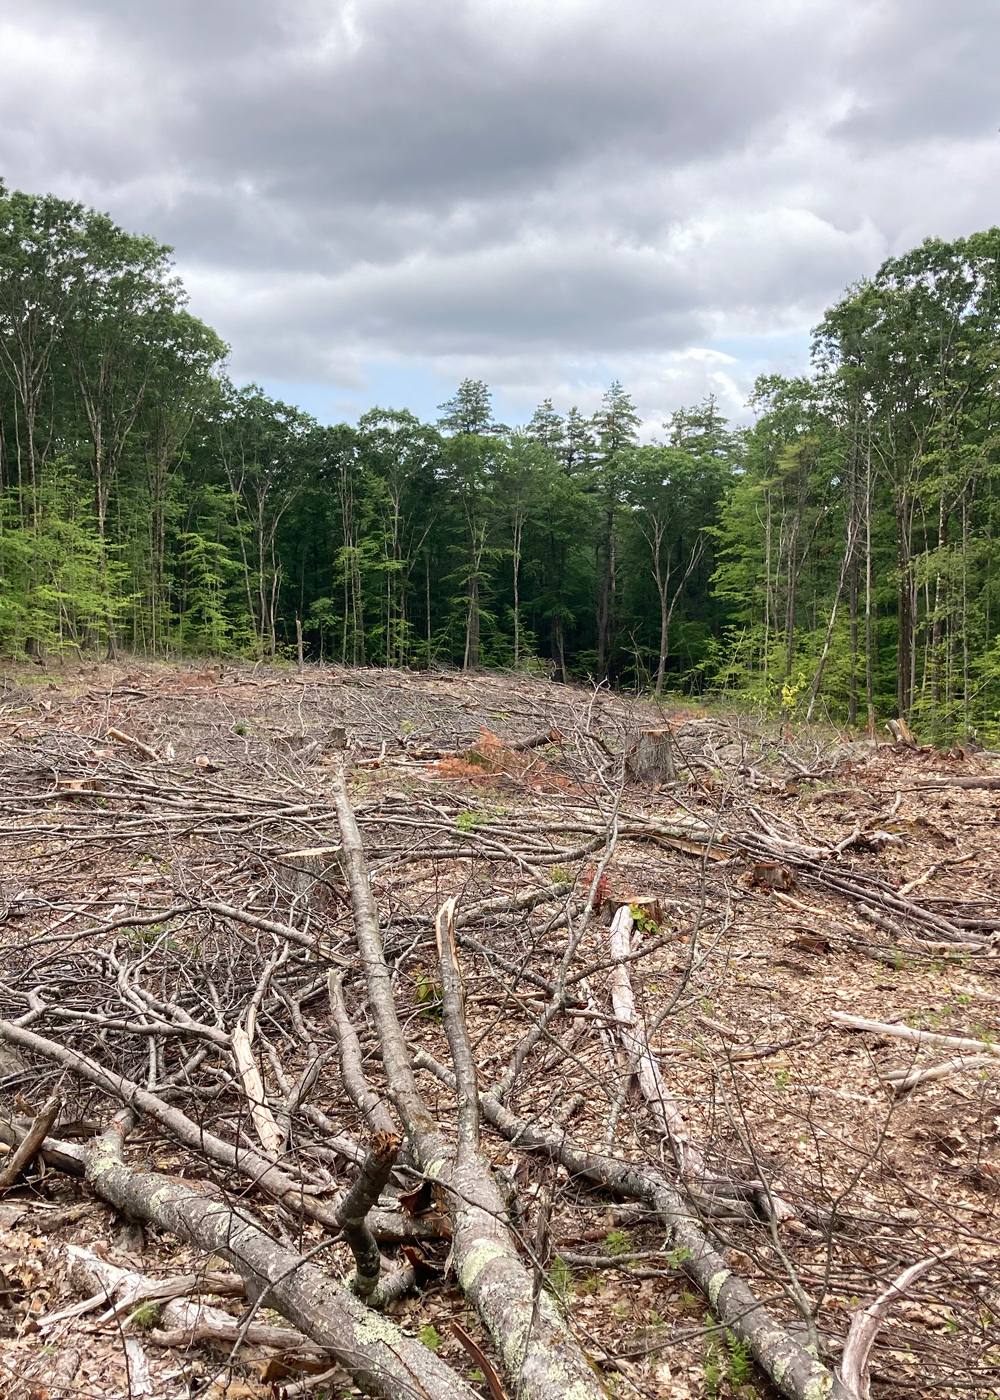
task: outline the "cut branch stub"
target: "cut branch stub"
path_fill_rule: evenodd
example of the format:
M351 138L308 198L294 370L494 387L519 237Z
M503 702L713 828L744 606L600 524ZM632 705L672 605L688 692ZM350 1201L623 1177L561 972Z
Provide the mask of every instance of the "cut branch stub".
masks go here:
M647 730L642 732L626 756L626 771L629 777L650 786L655 786L676 781L672 735L669 728Z
M338 1207L337 1216L355 1260L356 1271L351 1283L352 1290L364 1299L370 1297L378 1284L381 1271L381 1256L378 1245L366 1223L368 1214L377 1204L381 1193L388 1182L401 1142L400 1136L392 1133L376 1132L370 1150L362 1164L355 1182Z

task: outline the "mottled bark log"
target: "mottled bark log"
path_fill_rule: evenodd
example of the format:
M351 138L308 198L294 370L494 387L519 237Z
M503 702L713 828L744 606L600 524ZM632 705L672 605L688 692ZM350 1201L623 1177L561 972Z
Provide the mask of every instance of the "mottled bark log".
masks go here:
M454 1261L459 1282L494 1341L517 1396L529 1400L604 1400L607 1392L546 1291L535 1294L532 1277L523 1264L507 1221L504 1198L478 1145L478 1108L473 1065L470 1091L468 1041L461 1012L459 979L454 940L454 903L450 901L437 920L449 1038L466 1091L460 1105L458 1154L444 1139L418 1088L396 1010L361 838L341 773L332 783L342 840L359 948L367 980L369 1003L377 1026L389 1092L404 1125L414 1157L425 1174L444 1187L452 1217Z
M583 1148L563 1134L546 1131L514 1115L490 1094L479 1096L483 1116L503 1136L525 1150L540 1153L560 1163L571 1173L617 1195L644 1202L661 1218L682 1269L708 1299L713 1317L743 1342L786 1400L854 1400L835 1374L819 1362L768 1313L741 1278L735 1275L706 1237L680 1193L661 1173ZM415 1067L428 1069L443 1082L455 1087L455 1076L422 1050L414 1058Z
M149 1221L231 1264L246 1281L249 1297L262 1297L319 1347L328 1350L366 1393L392 1400L402 1397L419 1397L423 1400L475 1400L475 1392L429 1349L403 1333L383 1316L376 1315L314 1264L272 1239L256 1222L178 1179L134 1169L123 1162L121 1133L112 1128L96 1140L88 1154L87 1177L97 1194L132 1217Z

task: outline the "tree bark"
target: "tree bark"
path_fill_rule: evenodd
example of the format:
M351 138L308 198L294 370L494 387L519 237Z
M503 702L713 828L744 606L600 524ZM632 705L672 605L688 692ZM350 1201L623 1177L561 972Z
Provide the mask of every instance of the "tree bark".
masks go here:
M244 1278L250 1298L262 1298L346 1368L362 1391L389 1399L432 1396L436 1400L476 1400L476 1393L431 1351L370 1310L317 1266L271 1238L256 1222L176 1178L134 1169L123 1161L121 1131L113 1127L99 1137L88 1153L87 1179L101 1197L134 1218L145 1220L230 1263Z
M605 1400L606 1391L546 1291L536 1292L532 1276L524 1266L506 1220L505 1202L479 1144L475 1070L461 1012L460 983L454 939L454 900L444 906L437 921L447 1033L460 1078L459 1131L457 1152L446 1142L417 1085L396 1010L362 843L341 770L332 787L340 827L359 948L366 978L370 1008L378 1031L388 1091L404 1125L415 1160L426 1177L440 1184L452 1215L453 1255L458 1282L494 1341L518 1397L529 1400Z
M674 782L676 777L670 728L643 731L626 756L626 769L630 776L650 786Z

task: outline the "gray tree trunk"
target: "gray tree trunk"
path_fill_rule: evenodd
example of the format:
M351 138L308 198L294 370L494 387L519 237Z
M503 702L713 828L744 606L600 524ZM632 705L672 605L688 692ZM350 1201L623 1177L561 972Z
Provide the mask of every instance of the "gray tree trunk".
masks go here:
M262 1298L343 1365L364 1392L391 1400L401 1397L433 1396L435 1400L478 1400L477 1394L430 1350L369 1309L320 1268L273 1239L248 1216L176 1178L132 1168L123 1161L121 1133L113 1127L96 1139L87 1156L87 1179L100 1196L133 1218L144 1220L228 1261L244 1278L250 1298Z
M606 1400L607 1392L547 1292L536 1288L533 1276L523 1263L507 1221L505 1201L479 1143L475 1072L460 1010L460 990L452 924L454 908L446 905L437 921L447 1028L460 1079L458 1153L444 1138L418 1088L395 1005L389 971L384 959L379 924L360 834L348 796L343 772L333 782L333 795L340 827L359 949L366 976L369 1004L377 1028L389 1094L406 1130L411 1150L424 1175L439 1183L452 1216L452 1247L457 1280L492 1338L520 1400Z

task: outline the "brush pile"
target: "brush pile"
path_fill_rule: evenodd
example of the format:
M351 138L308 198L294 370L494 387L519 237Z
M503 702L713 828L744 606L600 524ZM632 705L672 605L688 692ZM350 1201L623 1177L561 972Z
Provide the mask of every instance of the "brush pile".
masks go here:
M762 725L742 716L675 710L520 676L104 668L8 682L0 715L0 1393L22 1400L77 1396L418 1396L428 1400L598 1400L601 1396L988 1397L1000 1365L1000 1094L998 1090L1000 765L985 752L920 750L908 733L875 739Z

